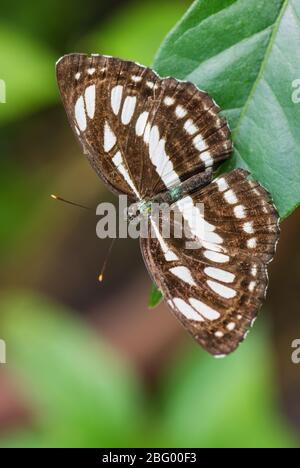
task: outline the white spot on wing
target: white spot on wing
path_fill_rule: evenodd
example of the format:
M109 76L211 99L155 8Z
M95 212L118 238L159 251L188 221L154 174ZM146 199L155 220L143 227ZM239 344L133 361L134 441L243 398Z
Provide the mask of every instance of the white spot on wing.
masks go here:
M86 113L85 114L84 100L82 96L80 96L77 100L75 106L75 116L78 126L81 131L84 131L86 128L87 124Z
M124 102L124 103L121 116L121 120L124 125L127 125L130 121L134 113L135 108L136 104L136 96L127 96Z
M91 85L87 87L85 91L85 101L88 117L92 119L94 117L96 100L96 87L95 85Z
M224 193L224 199L228 202L226 203L232 204L236 204L238 201L236 196L233 190L231 189Z
M166 153L165 148L165 140L160 138L158 127L155 124L151 129L149 128L149 137L147 134L147 141L149 138L149 153L151 161L155 167L156 171L161 178L164 183L167 187L173 186L175 184L180 184L180 180L177 174L173 168L173 164L169 157ZM147 124L146 129L147 130L149 124ZM145 140L145 136L144 134L144 142Z
M225 263L229 261L230 257L221 253L216 252L209 250L205 250L203 253L206 258L214 262L219 263Z
M243 226L244 233L245 232L249 234L252 234L254 231L253 226L253 222L245 222Z
M174 298L173 301L176 307L187 319L192 320L199 321L203 321L203 319L200 314L197 313L195 309L185 302L183 299L179 298Z
M231 323L228 323L226 327L229 331L233 331L235 329L236 325L234 322L229 322Z
M140 196L136 189L135 185L131 179L126 167L125 167L121 153L118 151L112 159L112 160L116 167L127 183L131 188L138 198L140 198Z
M236 218L241 219L245 218L246 217L245 208L243 205L238 205L234 207L234 214Z
M112 159L113 162L117 168L123 163L123 161L122 157L121 152L118 151L114 156Z
M151 224L157 239L160 245L166 260L167 261L174 261L178 260L178 258L176 254L171 250L169 248L164 239L161 235L157 226L155 222L151 219Z
M202 245L205 249L216 252L222 252L224 251L224 247L222 247L214 243L201 240Z
M226 178L222 177L217 179L216 178L215 182L217 185L220 192L222 192L228 189L229 188L228 184L225 179Z
M213 164L213 159L209 151L206 151L200 154L200 156L201 162L202 160L205 164L206 169L207 168L212 166Z
M194 205L193 200L189 195L176 202L176 204L178 207L184 218L187 222L193 235L199 240L209 242L213 244L220 244L224 241L218 234L214 232L215 227L206 221L197 206Z
M174 98L167 96L166 98L165 96L163 103L164 101L164 104L168 106L172 106L175 102Z
M149 123L148 122L145 128L143 138L145 143L149 143L150 130L151 128Z
M132 81L136 82L140 82L142 80L142 76L134 75L131 77Z
M167 261L174 261L178 260L178 258L174 252L170 250L169 250L167 251L166 251L164 255L165 255L166 262Z
M157 148L159 141L159 137L160 139L158 127L159 126L155 125L151 128L149 136L149 148L150 158L152 162L155 166L159 166L160 160L161 160L160 156L161 156L157 150Z
M227 299L228 299L232 298L236 296L236 291L233 289L216 282L211 280L207 280L207 283L210 288L219 295Z
M249 239L248 239L247 243L247 247L253 249L251 248L256 248L257 243L256 238L251 238Z
M184 128L188 134L192 135L196 133L198 131L198 127L193 123L192 119L188 119L184 124Z
M187 267L183 266L175 266L177 267L170 268L170 270L169 271L183 281L192 286L196 286L196 284L189 269Z
M142 136L144 132L146 124L149 114L149 112L145 111L141 113L137 120L135 129L136 131L137 136Z
M121 103L123 90L123 86L122 85L118 85L114 87L111 92L111 103L112 109L115 115L117 115L119 112L120 107Z
M107 122L105 122L104 129L104 148L105 152L109 152L115 145L117 140L115 135L114 133Z
M201 152L207 149L208 146L207 145L204 140L200 134L198 134L195 138L194 136L193 142L194 146L197 150Z
M222 338L224 335L224 333L220 331L216 331L215 334L216 337L218 338Z
M235 277L235 275L229 272L218 268L210 267L206 267L204 270L205 274L213 278L226 283L231 283L234 281Z
M184 106L178 105L177 104L175 111L175 113L178 118L182 118L186 116L187 115L187 111L182 107Z
M211 321L216 320L220 317L220 313L217 311L213 309L206 304L194 298L190 298L189 301L192 306L205 318Z

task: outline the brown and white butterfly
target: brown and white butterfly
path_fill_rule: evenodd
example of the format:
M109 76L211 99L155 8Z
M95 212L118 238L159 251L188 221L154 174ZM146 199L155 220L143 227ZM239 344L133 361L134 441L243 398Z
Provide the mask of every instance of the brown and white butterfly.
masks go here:
M135 63L101 55L70 54L61 58L57 64L57 79L62 98L70 123L92 166L113 192L126 194L135 202L150 202L159 198L166 201L179 211L189 226L191 235L200 244L198 249L187 249L184 239L163 238L160 224L151 219L156 236L141 239L141 249L151 277L163 293L170 308L183 325L204 348L215 356L225 355L233 351L244 338L255 318L265 296L267 285L267 264L272 260L279 235L279 217L265 189L249 178L249 173L241 169L234 170L213 180L213 171L230 156L232 149L229 129L225 120L219 116L220 109L212 98L191 83L169 78L162 79L152 70ZM195 216L205 228L205 236L195 227ZM197 209L198 203L204 203L204 214Z

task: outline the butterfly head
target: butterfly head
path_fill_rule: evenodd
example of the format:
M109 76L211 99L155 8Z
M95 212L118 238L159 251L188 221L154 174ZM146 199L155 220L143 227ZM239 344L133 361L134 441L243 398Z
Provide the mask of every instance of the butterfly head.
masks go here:
M149 201L139 201L137 202L132 204L128 207L127 212L127 219L129 222L134 221L138 222L142 218L149 215L151 211L151 202Z

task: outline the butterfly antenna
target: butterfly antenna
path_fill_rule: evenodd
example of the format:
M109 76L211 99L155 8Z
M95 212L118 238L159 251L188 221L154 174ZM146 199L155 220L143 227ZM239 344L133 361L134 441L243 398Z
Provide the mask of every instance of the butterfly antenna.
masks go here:
M55 200L61 201L68 204L78 207L88 210L90 210L90 208L84 205L77 203L74 202L63 198L57 195L51 194L50 197Z
M105 258L103 264L101 271L98 278L99 282L102 282L104 277L104 273L106 268L109 257L112 250L112 248L116 239L117 238L113 238L111 241L110 245Z

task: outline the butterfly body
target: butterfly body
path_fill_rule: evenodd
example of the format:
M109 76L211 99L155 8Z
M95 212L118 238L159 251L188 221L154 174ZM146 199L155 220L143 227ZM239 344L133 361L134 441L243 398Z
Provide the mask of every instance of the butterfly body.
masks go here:
M232 145L227 121L219 115L220 109L211 97L188 82L182 82L172 78L161 78L152 70L135 63L111 57L71 54L62 58L57 64L57 78L62 98L71 126L93 168L113 192L127 195L133 202L129 220L140 215L148 220L153 235L140 238L142 254L151 277L162 291L171 310L196 340L207 350L216 356L225 355L233 351L244 338L255 318L264 298L267 285L267 265L273 257L279 233L278 215L266 190L250 177L248 171L237 169L213 180L213 172L231 155ZM164 204L171 208L175 218L168 218L171 234L165 237L163 230L167 217L162 213L157 219L151 211L155 204ZM175 235L179 214L187 227L182 238Z

